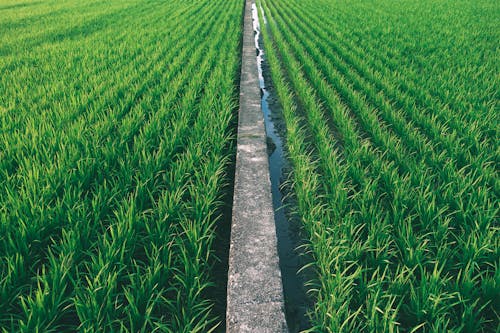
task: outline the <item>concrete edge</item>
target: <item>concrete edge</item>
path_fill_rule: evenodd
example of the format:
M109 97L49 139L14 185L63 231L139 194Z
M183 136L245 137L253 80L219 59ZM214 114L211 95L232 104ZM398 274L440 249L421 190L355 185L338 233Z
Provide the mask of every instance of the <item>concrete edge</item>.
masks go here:
M229 261L226 326L228 332L288 332L284 310L284 299L277 247L276 231L272 201L265 128L261 106L256 53L252 20L252 0L246 0L245 4L240 88L240 101L233 208Z

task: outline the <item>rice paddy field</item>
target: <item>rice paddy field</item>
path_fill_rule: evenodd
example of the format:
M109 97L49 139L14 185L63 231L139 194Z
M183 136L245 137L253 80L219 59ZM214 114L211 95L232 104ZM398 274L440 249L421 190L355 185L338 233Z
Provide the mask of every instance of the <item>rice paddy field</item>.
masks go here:
M227 233L235 156L244 0L90 0L0 0L0 332L207 332L224 330L224 282L216 268L228 253L220 253L220 233ZM291 167L284 186L291 204L286 213L299 222L304 243L297 249L308 259L300 273L307 276L309 332L500 332L500 313L499 135L500 123L500 2L493 0L257 0L266 71L283 116L285 151Z
M308 239L303 249L312 258L308 266L314 272L308 288L315 305L310 311L313 332L498 332L500 304L499 171L499 115L500 3L487 0L473 1L423 0L419 1L259 0L260 22L266 54L275 88L283 109L288 155L293 166L290 183L298 204L295 209Z
M212 273L216 227L221 220L222 197L230 184L227 170L233 158L239 75L239 64L243 1L120 1L10 1L0 0L0 332L207 332L223 320L212 311L215 300L210 291L216 282Z

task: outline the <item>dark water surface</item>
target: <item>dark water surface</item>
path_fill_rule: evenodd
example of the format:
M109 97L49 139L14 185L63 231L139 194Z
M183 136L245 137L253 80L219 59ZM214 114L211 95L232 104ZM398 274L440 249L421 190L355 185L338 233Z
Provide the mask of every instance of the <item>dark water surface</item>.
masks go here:
M301 260L295 249L300 244L299 227L288 220L283 203L284 199L280 186L285 177L285 171L289 165L284 152L284 122L279 103L271 85L265 82L271 82L260 33L260 28L256 6L252 4L252 10L259 79L261 91L261 106L263 111L268 144L271 185L273 205L275 212L275 219L278 242L278 249L285 300L286 318L290 332L297 332L311 327L306 315L307 299L303 279L297 273L301 266Z

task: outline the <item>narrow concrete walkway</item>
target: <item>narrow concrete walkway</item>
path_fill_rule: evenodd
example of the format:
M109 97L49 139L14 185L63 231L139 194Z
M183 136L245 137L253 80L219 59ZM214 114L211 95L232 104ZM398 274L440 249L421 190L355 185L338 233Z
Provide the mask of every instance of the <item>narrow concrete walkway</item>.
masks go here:
M266 142L266 137L261 102L252 17L252 0L247 0L245 5L240 93L240 102L233 211L230 249L227 300L227 332L250 332L254 333L287 332L284 310L284 301L277 245Z

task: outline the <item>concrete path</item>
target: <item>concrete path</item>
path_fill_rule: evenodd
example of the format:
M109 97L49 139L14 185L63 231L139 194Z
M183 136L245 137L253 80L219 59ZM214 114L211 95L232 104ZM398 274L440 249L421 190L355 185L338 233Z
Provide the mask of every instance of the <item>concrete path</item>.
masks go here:
M272 201L265 128L261 106L255 45L251 9L253 0L246 0L245 6L240 94L240 102L234 195L229 264L227 300L227 332L250 332L255 333L278 332L287 332L284 310L284 301L277 247L277 242Z

